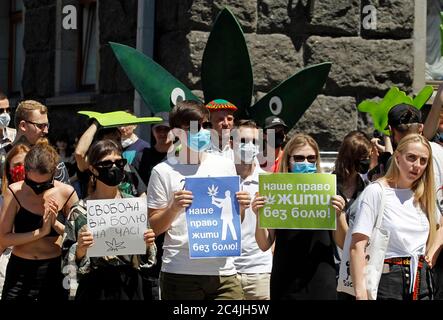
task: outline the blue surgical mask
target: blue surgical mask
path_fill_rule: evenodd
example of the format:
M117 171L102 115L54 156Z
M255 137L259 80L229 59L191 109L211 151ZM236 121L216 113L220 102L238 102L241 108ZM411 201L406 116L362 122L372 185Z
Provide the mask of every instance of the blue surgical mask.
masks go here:
M196 133L188 132L188 147L194 151L199 152L201 152L205 150L209 147L211 139L210 131L205 129L201 129L200 131Z
M255 157L257 156L258 152L258 146L255 145L251 142L243 143L242 141L239 146L240 157L243 162L248 164L252 163Z
M317 168L315 163L303 162L294 162L292 166L291 171L293 173L315 173L317 172Z

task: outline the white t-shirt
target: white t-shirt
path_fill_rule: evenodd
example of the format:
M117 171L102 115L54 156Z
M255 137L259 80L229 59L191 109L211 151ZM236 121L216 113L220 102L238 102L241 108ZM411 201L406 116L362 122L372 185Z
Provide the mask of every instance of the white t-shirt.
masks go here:
M235 161L234 158L234 154L233 150L230 146L230 144L226 144L221 150L218 145L214 144L211 140L211 144L209 148L209 149L205 152L215 154L229 159L233 161Z
M150 179L147 191L147 198L148 208L159 209L167 207L172 200L174 192L178 191L183 189L185 178L193 176L200 177L237 176L233 161L213 154L205 153L205 156L200 165L194 164L171 164L166 160L153 168ZM163 246L162 271L170 273L180 274L203 275L232 275L236 273L232 257L225 258L193 259L189 259L189 249L188 234L185 210L182 210L178 215L166 232Z
M395 189L384 186L385 198L385 204L381 228L390 231L390 238L385 258L418 256L425 253L425 248L429 233L429 222L425 214L419 207L414 205L413 200L414 200L413 193L410 189ZM382 189L378 183L371 183L363 192L361 196L352 231L352 234L360 233L371 237L372 231L375 225L377 214L380 207L382 196Z
M256 216L250 207L245 212L245 217L241 225L242 239L242 252L240 257L235 257L235 267L239 273L253 274L260 273L270 273L272 268L272 254L271 249L264 252L258 247L255 237L256 223ZM258 192L258 175L261 173L265 173L265 171L261 169L257 164L254 171L251 175L241 182L241 191L248 191L252 200L254 197L256 192Z
M438 205L441 213L443 216L443 146L439 145L438 143L430 142L431 148L432 148L433 158L434 177L436 186L437 194L436 192ZM440 220L437 220L438 224Z

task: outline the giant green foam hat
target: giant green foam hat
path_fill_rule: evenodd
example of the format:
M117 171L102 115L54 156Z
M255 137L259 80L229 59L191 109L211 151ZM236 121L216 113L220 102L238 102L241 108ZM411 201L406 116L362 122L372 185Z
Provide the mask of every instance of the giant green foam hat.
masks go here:
M367 100L362 101L358 106L358 110L362 112L368 112L373 120L374 128L380 132L389 135L389 131L386 128L388 121L388 114L391 108L398 104L404 103L412 105L418 109L421 109L431 96L433 92L432 86L425 86L414 98L407 96L405 92L400 90L398 87L391 87L382 100L378 102Z
M273 115L283 119L290 129L293 127L312 103L320 92L327 78L332 65L329 61L321 64L313 65L303 69L278 85L251 107L249 112L255 120L260 126L264 126L266 118Z
M234 104L238 109L235 115L238 118L246 118L246 109L250 107L253 90L253 73L247 46L241 27L230 10L225 8L219 14L216 19L210 34L203 54L201 78L205 101L206 104L217 99L224 99Z
M272 115L277 115L285 121L289 126L293 126L309 107L324 85L331 67L329 62L311 66L301 70L281 83L251 107L251 101L253 90L253 76L251 64L245 39L240 26L231 12L225 8L219 14L213 26L204 51L202 61L201 75L203 92L206 102L218 99L222 99L232 102L238 109L235 114L236 119L250 118L263 125L265 117ZM177 96L189 100L198 100L187 87L151 59L132 48L120 44L110 43L118 60L135 88L149 106L153 112L164 111L169 111L176 101Z
M127 125L138 124L143 124L141 123L150 124L160 123L164 120L159 117L138 117L127 112L123 111L117 111L105 113L96 112L92 111L78 111L79 114L85 115L91 118L96 119L99 124L104 127L114 127Z
M162 67L144 54L128 46L116 43L110 42L111 47L116 57L133 85L144 101L149 107L153 113L162 112L171 110L172 106L176 104L177 100L199 100L185 85L178 80Z

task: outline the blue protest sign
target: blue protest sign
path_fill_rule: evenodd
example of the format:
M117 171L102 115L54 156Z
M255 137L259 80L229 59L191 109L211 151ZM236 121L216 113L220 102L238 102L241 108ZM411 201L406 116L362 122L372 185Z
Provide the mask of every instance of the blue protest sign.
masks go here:
M236 256L241 256L241 223L239 205L235 193L239 191L240 180L238 176L232 177L216 177L206 178L200 177L190 178L186 178L185 185L185 189L193 192L193 201L191 206L186 209L186 218L188 230L190 258L210 258Z

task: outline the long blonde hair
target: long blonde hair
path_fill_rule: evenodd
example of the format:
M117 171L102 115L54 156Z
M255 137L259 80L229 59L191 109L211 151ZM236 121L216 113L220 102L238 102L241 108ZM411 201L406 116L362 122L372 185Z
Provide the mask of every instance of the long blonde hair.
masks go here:
M314 149L316 157L316 161L317 173L321 173L320 160L319 147L315 140L311 136L302 133L298 133L293 136L288 142L283 150L283 154L280 160L279 165L278 172L286 173L290 172L289 161L289 157L294 150L301 148L306 145L308 145Z
M395 159L397 156L403 154L409 144L414 143L420 143L427 148L429 155L427 166L421 177L412 184L411 189L414 193L414 201L419 204L421 208L425 213L428 219L430 226L430 230L428 240L428 246L434 242L437 227L436 217L435 213L437 209L436 204L436 196L434 180L433 160L431 147L426 138L419 134L409 134L401 139L393 155L391 164L384 178L387 182L394 184L397 182L400 176L400 171L397 163Z

